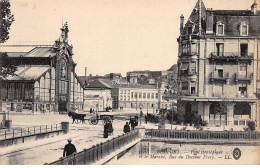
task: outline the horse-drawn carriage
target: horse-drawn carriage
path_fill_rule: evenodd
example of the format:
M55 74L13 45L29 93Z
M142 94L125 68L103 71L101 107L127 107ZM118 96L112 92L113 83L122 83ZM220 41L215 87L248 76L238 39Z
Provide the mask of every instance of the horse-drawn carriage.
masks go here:
M115 116L106 114L102 115L98 115L98 113L95 114L90 116L90 118L84 118L88 115L84 114L81 114L73 112L69 112L68 115L70 118L71 116L73 120L72 124L76 121L82 121L80 122L85 123L85 120L88 120L89 124L93 125L97 125L101 119L101 121L102 121L104 125L107 123L112 123L114 118L114 117Z

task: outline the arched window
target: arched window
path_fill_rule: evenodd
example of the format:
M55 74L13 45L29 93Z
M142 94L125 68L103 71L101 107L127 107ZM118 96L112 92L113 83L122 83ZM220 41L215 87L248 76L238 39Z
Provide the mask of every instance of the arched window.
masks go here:
M56 83L56 77L55 73L56 73L54 68L52 68L51 71L51 101L54 102L55 100L55 91L56 85L55 87Z
M34 88L34 94L35 100L39 101L40 99L40 90L39 86L40 88L39 83L37 80L34 85L35 90Z
M65 60L66 59L61 59L60 62L60 77L64 79L68 78L67 77L67 64Z
M45 101L49 101L49 97L50 93L49 95L50 87L50 76L48 72L47 72L45 76Z
M44 102L45 92L45 78L42 76L40 79L40 100L43 100Z

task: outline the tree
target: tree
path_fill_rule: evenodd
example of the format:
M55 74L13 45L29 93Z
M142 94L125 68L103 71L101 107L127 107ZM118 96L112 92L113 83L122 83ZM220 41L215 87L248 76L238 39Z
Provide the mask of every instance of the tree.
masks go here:
M6 42L9 38L9 33L10 27L13 21L14 21L14 17L11 13L9 0L0 0L0 43L2 43ZM17 69L16 65L15 67L14 65L14 61L12 58L8 58L8 57L7 53L3 52L1 52L0 55L0 77L5 77L8 75L15 75L14 73Z
M10 7L10 3L9 0L0 0L0 16L1 14L0 19L0 43L2 43L6 42L9 38L9 33L10 27L13 21L14 21L14 17L11 13Z
M0 52L0 77L5 77L9 75L13 75L12 76L16 75L15 72L17 70L17 66L16 68L15 63L13 59L8 57L7 53L6 52L2 52L1 54Z

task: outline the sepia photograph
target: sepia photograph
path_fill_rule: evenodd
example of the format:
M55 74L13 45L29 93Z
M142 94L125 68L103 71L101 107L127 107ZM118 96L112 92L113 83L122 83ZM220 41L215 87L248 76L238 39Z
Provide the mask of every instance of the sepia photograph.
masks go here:
M0 0L0 165L42 165L46 166L61 165L209 165L260 165L260 0L41 0Z

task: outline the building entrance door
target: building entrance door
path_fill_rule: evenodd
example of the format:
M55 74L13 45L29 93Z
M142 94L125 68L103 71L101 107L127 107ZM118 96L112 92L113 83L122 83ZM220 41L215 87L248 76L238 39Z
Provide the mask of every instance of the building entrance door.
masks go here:
M66 107L67 103L65 102L59 102L58 107L58 111L61 112L65 112L63 111L67 112L67 105Z

